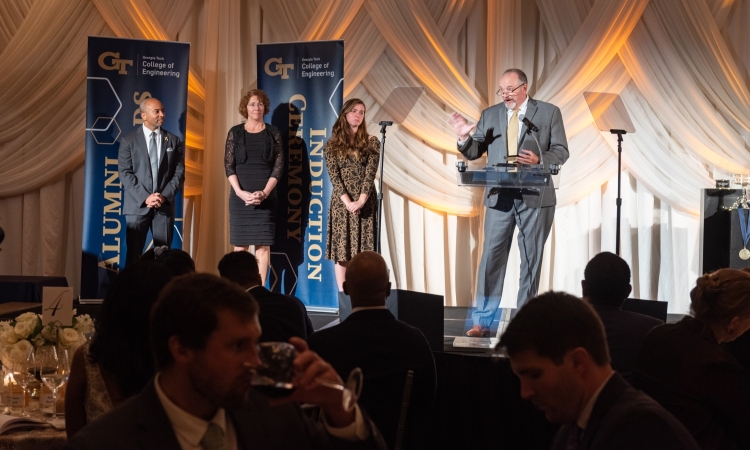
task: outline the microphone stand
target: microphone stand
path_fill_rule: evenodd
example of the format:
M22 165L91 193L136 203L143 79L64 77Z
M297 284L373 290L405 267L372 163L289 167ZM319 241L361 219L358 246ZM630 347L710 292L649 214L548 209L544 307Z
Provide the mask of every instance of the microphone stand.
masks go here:
M383 197L383 184L384 162L384 157L386 141L386 128L393 125L393 121L382 121L378 124L382 126L380 131L382 136L379 162L380 166L379 171L379 185L377 198L378 200L378 220L375 239L375 250L377 253L381 253L381 225L382 219Z
M537 149L539 150L540 163L542 166L544 165L543 160L543 152L540 146L539 142L532 132L532 128L527 125L527 127L526 134L527 134L533 138L537 145ZM533 131L539 131L537 130L539 129L535 130Z
M622 201L621 194L621 169L622 149L623 135L628 133L627 131L619 129L611 129L610 132L618 136L618 169L617 173L618 175L616 207L616 254L620 257L620 232L621 210Z

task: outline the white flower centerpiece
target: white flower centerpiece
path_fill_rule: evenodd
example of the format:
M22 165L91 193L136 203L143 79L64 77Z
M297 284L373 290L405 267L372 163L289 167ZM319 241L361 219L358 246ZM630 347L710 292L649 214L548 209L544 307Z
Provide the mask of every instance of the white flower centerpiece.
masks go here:
M86 342L85 335L94 331L94 323L89 314L75 315L77 311L73 310L73 316L72 326L62 326L58 323L53 323L43 326L41 315L31 312L21 314L15 320L0 322L0 360L8 367L12 362L25 360L31 348L36 348L46 345L57 345L68 350L68 354L72 356L78 346Z

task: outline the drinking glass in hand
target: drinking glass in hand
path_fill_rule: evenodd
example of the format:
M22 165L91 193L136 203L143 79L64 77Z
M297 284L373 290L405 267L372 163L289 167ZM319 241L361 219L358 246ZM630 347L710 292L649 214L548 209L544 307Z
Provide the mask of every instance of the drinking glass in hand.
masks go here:
M281 398L291 395L294 391L293 379L295 374L293 362L297 355L295 349L291 344L283 342L268 342L259 344L259 357L262 364L254 369L251 384L258 391L271 398ZM350 411L354 408L360 395L363 382L362 372L360 368L355 368L350 373L344 385L321 378L316 379L317 383L323 386L342 391L342 403L345 410Z
M23 396L21 400L21 411L20 415L24 417L29 417L30 415L25 408L26 397L29 384L35 380L35 374L36 368L34 352L30 350L25 360L18 361L14 361L12 365L12 373L14 381L23 389Z
M251 384L254 388L270 398L282 398L291 395L295 389L292 381L294 377L294 371L293 362L296 356L296 352L294 348L291 344L282 342L267 342L258 344L259 359L261 360L261 364L254 369Z
M36 358L39 369L41 380L52 392L53 397L52 420L57 419L57 397L59 388L63 386L68 379L70 371L70 364L67 350L53 346L44 346L38 348L36 352Z

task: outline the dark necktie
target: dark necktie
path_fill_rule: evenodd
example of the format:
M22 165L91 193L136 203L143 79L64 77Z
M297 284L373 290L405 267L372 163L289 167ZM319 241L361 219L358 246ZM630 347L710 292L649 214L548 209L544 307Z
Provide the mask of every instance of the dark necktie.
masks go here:
M158 153L156 141L156 134L154 130L151 134L150 139L148 151L151 165L152 179L152 192L157 192L158 184Z
M580 450L580 441L584 430L576 424L573 424L569 432L567 440L565 450Z

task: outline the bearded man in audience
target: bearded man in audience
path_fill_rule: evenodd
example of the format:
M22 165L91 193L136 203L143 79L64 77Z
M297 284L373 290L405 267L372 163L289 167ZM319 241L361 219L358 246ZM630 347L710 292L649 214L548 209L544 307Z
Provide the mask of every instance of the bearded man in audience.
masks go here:
M151 313L151 337L158 373L141 393L84 428L65 445L69 449L256 449L260 448L303 449L353 448L362 449L386 449L377 429L358 407L348 411L343 406L341 391L320 385L319 380L337 384L343 383L331 366L309 350L303 339L291 338L298 354L293 362L296 372L294 393L282 403L270 400L251 388L252 369L260 364L257 344L262 331L257 319L258 305L251 296L236 284L209 274L191 274L178 278L166 286ZM313 423L301 410L296 402L321 405L324 426Z

